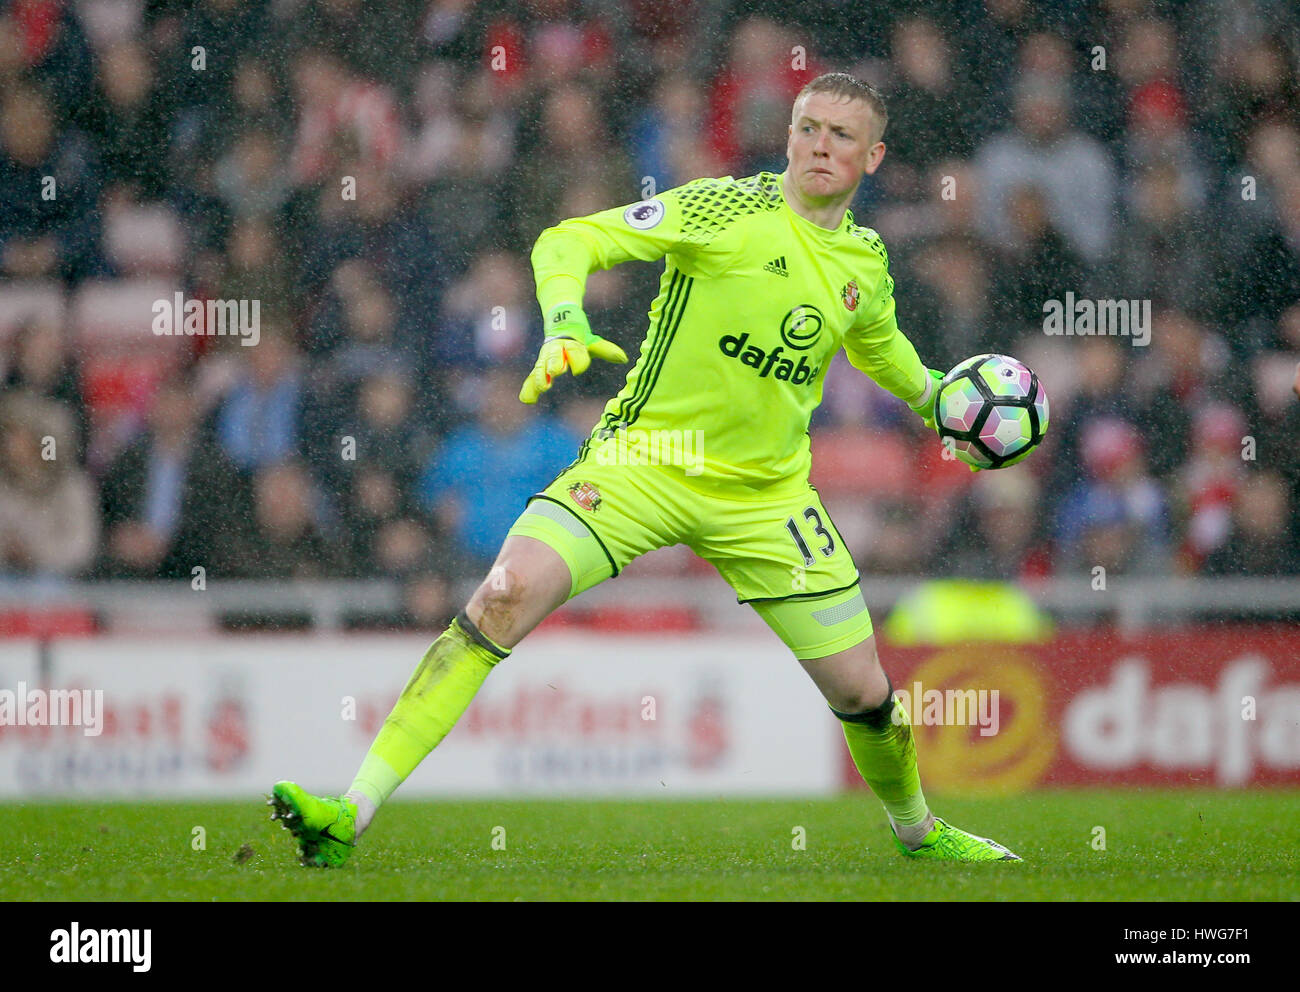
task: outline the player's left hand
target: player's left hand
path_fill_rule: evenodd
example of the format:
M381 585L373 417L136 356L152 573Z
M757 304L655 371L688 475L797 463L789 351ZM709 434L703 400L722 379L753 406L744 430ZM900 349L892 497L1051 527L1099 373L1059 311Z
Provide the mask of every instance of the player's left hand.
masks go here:
M939 384L943 378L943 373L937 370L927 368L926 372L932 381L928 392L922 401L914 405L909 403L909 407L921 417L926 428L930 430L936 430L936 424L934 418L935 401L938 394Z

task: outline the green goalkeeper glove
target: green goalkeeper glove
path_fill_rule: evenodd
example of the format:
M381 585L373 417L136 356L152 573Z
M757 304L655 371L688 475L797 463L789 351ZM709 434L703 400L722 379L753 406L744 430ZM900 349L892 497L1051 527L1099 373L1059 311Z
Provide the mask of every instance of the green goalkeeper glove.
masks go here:
M937 370L927 368L927 373L930 378L928 385L928 392L922 394L922 398L914 404L908 406L921 417L926 428L930 430L937 430L934 416L935 404L943 374ZM971 472L981 471L978 466L965 463Z
M935 401L938 393L939 385L943 378L943 373L936 370L927 368L926 371L929 378L926 385L926 390L917 402L908 406L921 417L926 428L930 430L936 430L936 424L934 418Z
M535 366L526 378L518 398L525 404L534 404L541 394L550 388L554 378L568 369L574 376L586 372L592 356L614 363L622 363L628 360L624 351L616 344L594 334L580 306L575 304L562 304L553 308L547 316L545 338Z

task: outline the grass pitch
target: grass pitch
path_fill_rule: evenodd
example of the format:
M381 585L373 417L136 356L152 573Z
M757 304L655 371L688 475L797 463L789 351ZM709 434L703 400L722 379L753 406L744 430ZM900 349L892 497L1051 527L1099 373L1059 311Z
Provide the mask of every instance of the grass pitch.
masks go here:
M895 851L879 804L867 794L820 800L587 801L395 801L384 809L347 866L335 872L298 866L289 834L271 820L262 796L244 802L0 803L5 828L0 846L0 889L5 900L217 900L816 900L861 901L936 900L1300 900L1300 792L1114 791L1033 793L1014 798L934 798L935 811L957 825L1000 841L1025 858L1024 864L952 865L907 861ZM806 849L795 850L796 827L803 827Z

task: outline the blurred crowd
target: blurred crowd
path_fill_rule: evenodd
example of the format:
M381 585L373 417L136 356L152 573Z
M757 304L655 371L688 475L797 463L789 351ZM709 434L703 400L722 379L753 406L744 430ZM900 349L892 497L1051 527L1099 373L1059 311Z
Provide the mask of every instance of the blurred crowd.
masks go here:
M615 0L269 0L12 0L0 3L0 301L19 287L54 286L62 299L161 273L188 298L260 300L260 338L156 338L140 327L145 353L96 351L85 306L11 312L0 334L0 575L120 578L214 576L258 578L399 576L410 584L412 608L437 599L440 582L484 571L525 499L567 465L627 369L600 364L526 408L515 397L542 337L527 255L542 228L703 177L782 170L791 101L821 71L848 70L880 87L890 108L886 161L852 205L858 223L878 229L889 249L901 325L929 366L944 369L985 350L1014 354L1039 372L1053 405L1048 442L1016 469L972 474L950 461L905 407L837 358L812 429L816 481L864 574L951 574L1013 578L1082 573L1279 575L1300 572L1300 413L1290 387L1300 345L1300 12L1284 0L818 3ZM662 265L635 263L591 276L585 305L593 328L635 352ZM1076 298L1151 300L1150 338L1045 335L1043 303ZM119 218L162 218L181 234L174 251L146 236L144 269L114 239Z

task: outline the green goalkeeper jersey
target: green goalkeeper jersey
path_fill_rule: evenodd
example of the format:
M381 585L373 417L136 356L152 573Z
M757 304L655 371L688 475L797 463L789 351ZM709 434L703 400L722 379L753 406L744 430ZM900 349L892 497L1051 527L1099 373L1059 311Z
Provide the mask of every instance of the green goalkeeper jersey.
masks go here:
M648 331L623 389L610 401L578 458L623 439L685 436L696 444L683 480L698 489L723 495L750 492L773 497L807 484L811 461L808 431L811 414L820 401L827 367L842 345L851 363L900 399L914 401L923 391L927 373L915 350L897 326L886 249L874 230L857 226L850 211L835 231L820 227L793 212L783 196L782 176L764 171L748 178L701 178L646 200L562 222L540 234L531 256L542 313L562 303L580 303L588 273L632 259L667 259L658 294L650 307Z

